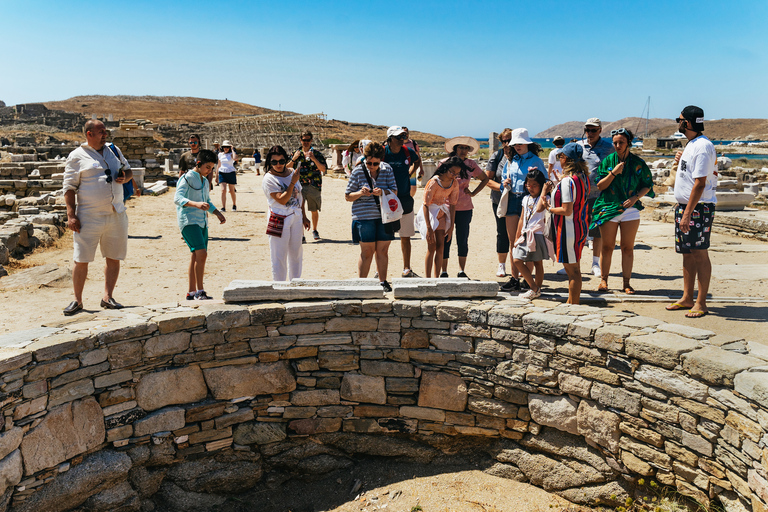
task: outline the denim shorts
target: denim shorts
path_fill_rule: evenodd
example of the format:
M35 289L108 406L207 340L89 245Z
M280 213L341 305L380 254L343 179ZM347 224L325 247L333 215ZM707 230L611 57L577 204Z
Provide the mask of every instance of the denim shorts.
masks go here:
M522 213L522 202L525 194L516 194L510 193L508 199L508 205L507 209L506 216L510 216L515 215L520 216Z
M389 241L394 240L394 235L387 234L381 219L359 220L353 220L352 225L352 235L354 243L369 243L379 241Z
M236 172L218 172L218 180L220 184L228 184L237 185Z

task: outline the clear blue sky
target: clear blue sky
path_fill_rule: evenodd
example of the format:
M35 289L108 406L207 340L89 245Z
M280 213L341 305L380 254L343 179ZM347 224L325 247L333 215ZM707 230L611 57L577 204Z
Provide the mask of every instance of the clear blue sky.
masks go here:
M692 1L527 1L410 1L266 2L226 1L220 2L143 0L100 2L24 1L0 0L0 46L3 50L0 97L7 104L59 100L83 94L176 95L235 100L269 108L308 113L325 112L329 118L386 125L401 125L446 136L465 134L481 137L504 127L527 127L532 135L554 124L596 116L608 121L641 114L647 97L651 96L651 117L673 118L689 103L703 107L707 118L768 118L768 38L765 34L768 6L765 0L734 2Z

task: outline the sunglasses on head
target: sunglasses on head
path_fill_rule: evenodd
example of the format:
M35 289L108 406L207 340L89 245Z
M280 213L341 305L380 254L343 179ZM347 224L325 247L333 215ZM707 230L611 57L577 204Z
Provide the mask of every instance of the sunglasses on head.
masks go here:
M273 159L270 161L271 165L275 166L278 165L282 165L286 164L287 160L284 158L280 158L282 159Z
M587 133L596 133L600 131L600 128L585 128L585 130L583 130Z
M621 128L619 129L611 130L610 134L611 136L620 135L627 135L629 134L627 130L625 128Z

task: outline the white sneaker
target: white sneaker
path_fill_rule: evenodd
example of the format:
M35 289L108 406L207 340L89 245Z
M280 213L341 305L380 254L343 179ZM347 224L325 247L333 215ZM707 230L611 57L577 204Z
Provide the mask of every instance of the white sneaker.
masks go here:
M506 277L506 270L505 263L499 263L497 272L496 277Z
M561 268L555 273L558 275L567 275L565 268Z
M537 298L541 296L541 291L535 291L531 289L526 292L520 295L521 298L531 300Z
M597 277L601 277L601 273L599 265L595 264L593 264L592 267L592 271L593 275Z

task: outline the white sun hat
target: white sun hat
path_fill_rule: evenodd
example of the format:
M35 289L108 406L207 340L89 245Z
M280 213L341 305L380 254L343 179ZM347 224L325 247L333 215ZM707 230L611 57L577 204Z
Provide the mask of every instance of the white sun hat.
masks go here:
M528 130L525 128L517 128L512 131L510 145L521 144L529 144L533 143L529 136Z

